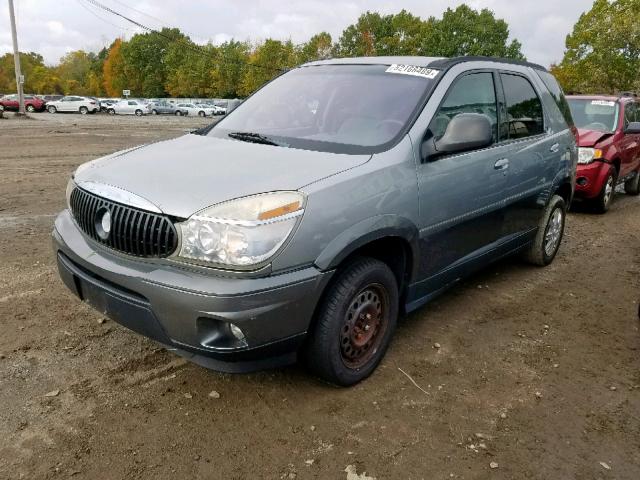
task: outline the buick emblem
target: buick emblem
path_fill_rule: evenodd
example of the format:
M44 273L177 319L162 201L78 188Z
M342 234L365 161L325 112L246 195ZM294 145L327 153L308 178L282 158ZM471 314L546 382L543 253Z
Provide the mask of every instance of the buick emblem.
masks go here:
M105 240L108 238L111 230L112 219L111 218L111 213L108 208L102 207L96 212L95 229L97 234L100 239Z

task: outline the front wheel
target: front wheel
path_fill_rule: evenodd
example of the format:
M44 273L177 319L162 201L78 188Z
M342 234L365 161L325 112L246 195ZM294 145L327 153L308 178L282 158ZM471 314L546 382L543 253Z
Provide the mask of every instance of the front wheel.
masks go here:
M32 105L27 105L26 108L27 112L31 113L35 112L35 107Z
M138 116L142 116L143 114L142 110L138 109L136 110L135 111L135 115Z
M363 257L351 262L339 272L327 292L319 307L315 326L310 336L308 347L305 352L307 364L312 371L325 380L341 386L348 386L359 382L369 376L375 369L385 354L396 327L399 305L398 287L394 274L386 264L373 258Z
M606 213L610 208L615 192L616 181L617 177L615 168L611 167L608 173L603 186L598 196L591 201L593 210L598 213Z
M107 113L110 115L115 115L116 112L115 111L113 108L109 108L111 109L107 109Z
M204 111L199 111L198 114L201 117L205 117L206 115Z
M629 179L624 183L624 187L626 194L635 196L640 194L640 171L638 171L633 178Z
M177 116L181 116L182 114L182 112L178 110L175 112L176 117Z
M56 113L57 110L55 106L49 106L47 109L48 112L51 113L51 114Z
M564 231L566 215L566 205L562 197L558 195L554 195L546 207L538 225L538 230L533 243L525 253L525 259L534 265L543 266L549 265L555 257L562 241Z

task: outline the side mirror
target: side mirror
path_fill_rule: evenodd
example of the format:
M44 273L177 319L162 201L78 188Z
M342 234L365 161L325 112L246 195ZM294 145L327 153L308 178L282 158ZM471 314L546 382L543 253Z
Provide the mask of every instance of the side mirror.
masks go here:
M488 117L482 114L470 113L463 113L455 116L448 124L444 134L441 138L436 140L432 137L424 141L421 147L421 154L423 161L429 157L466 151L489 146L493 141L493 135L491 123Z
M624 131L625 134L640 134L640 122L630 122L627 126Z

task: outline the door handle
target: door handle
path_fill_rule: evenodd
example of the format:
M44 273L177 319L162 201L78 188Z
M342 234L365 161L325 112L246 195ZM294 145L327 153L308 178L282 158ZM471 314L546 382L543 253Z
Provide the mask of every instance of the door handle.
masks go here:
M550 151L553 153L557 153L559 151L560 147L560 146L557 142L550 147Z
M501 159L497 161L496 161L494 165L494 169L497 170L506 170L509 166L509 160L507 159Z

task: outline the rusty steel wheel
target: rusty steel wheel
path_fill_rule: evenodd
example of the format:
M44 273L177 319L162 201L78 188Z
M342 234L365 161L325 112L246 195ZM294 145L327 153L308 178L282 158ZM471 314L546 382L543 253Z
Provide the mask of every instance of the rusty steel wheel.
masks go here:
M301 352L305 357L307 365L321 378L335 384L345 386L352 385L364 379L374 371L384 355L394 333L399 309L399 295L396 277L387 264L379 260L367 257L352 258L339 268L323 296L318 308L314 325Z
M360 369L371 359L378 349L388 324L389 298L388 294L383 286L379 284L371 284L357 294L353 299L348 309L340 335L340 345L342 359L346 366L353 369Z

